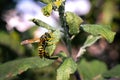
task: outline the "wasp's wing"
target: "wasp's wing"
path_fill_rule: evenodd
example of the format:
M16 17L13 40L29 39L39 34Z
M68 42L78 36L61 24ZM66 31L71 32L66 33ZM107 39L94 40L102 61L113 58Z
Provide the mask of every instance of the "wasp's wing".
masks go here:
M25 40L21 42L21 45L32 44L32 43L36 43L40 42L40 38L34 38L36 39L31 39Z

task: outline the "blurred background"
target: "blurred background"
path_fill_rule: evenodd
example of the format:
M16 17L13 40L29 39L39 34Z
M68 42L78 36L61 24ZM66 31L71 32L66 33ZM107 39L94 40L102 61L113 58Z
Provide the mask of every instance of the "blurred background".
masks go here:
M59 19L58 13L55 11L53 11L51 16L47 17L42 14L41 9L41 8L46 5L42 3L37 0L0 0L0 64L4 63L8 61L14 60L19 58L23 58L33 56L38 56L38 52L36 47L31 45L21 46L20 43L21 41L35 37L40 37L43 33L47 31L46 29L36 27L30 20L30 19L35 18L39 19L43 21L56 28L57 28L61 29ZM79 15L84 21L84 23L93 24L103 24L107 25L108 24L112 26L112 30L116 32L115 38L113 42L114 43L109 44L106 40L102 39L99 40L94 44L91 47L87 48L87 52L90 57L92 58L96 58L103 61L107 64L108 69L110 69L116 65L120 63L120 14L120 0L67 0L65 7L65 10L73 12ZM41 70L37 69L31 70L29 70L20 75L19 75L12 79L13 80L51 80L55 80L55 70L53 70L52 65L51 67L47 67ZM72 42L73 46L73 55L74 57L77 53L77 52L82 45L86 38L87 34L83 32L79 32L81 33L77 35ZM67 52L65 47L60 42L55 52L56 53L62 50Z

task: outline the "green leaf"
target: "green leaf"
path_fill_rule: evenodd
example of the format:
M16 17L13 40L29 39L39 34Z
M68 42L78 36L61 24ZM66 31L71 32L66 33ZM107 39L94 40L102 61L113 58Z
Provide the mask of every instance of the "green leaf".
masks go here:
M72 58L68 58L64 60L64 61L57 70L57 80L69 80L70 76L70 74L73 74L76 70L77 68L77 64L74 62Z
M42 8L42 10L43 14L48 17L49 16L51 15L52 9L52 3L48 3L50 4L46 4L48 5Z
M97 40L101 38L101 36L97 36L89 35L87 38L87 39L84 44L83 47L85 48L90 46L96 42Z
M54 44L50 45L49 45L45 48L45 52L49 54L50 57L54 52L55 48L56 50L56 45Z
M44 3L47 4L52 2L54 0L39 0L39 1Z
M58 43L61 37L61 35L60 30L56 30L58 29L54 30L52 34L51 33L52 38L50 42L54 44Z
M110 28L105 25L104 27L104 25L90 24L83 24L85 25L81 25L84 31L85 31L93 35L100 35L104 37L109 43L113 43L112 42L114 39L114 37L116 33L111 30Z
M78 64L78 69L81 75L82 80L104 80L102 76L102 72L103 74L106 70L107 72L107 68L106 64L98 60L87 60L83 58L82 58L80 62Z
M53 27L46 23L38 19L32 18L34 19L29 20L32 21L34 23L38 26L45 28L49 30L54 30Z
M38 57L32 57L30 58L25 58L17 60L11 61L5 63L0 65L0 80L4 80L9 79L17 75L18 74L20 74L27 70L31 68L42 68L49 65L53 63L53 60L45 59L41 59Z
M61 59L62 57L62 61L63 60L67 58L67 54L65 52L61 51L56 55L59 56Z
M49 44L48 45L45 49L46 52L50 54L48 55L51 56L54 52L55 48L56 50L56 45L59 41L61 36L60 33L60 31L58 30L54 30L51 34L50 32L51 37L50 41L49 39L47 43Z
M108 78L112 78L112 77L116 78L120 78L120 64L114 67L110 70L102 74L103 77Z
M72 34L78 34L80 32L79 27L80 29L80 25L83 21L79 16L71 12L67 12L65 13L66 17L66 20L69 27L69 33Z

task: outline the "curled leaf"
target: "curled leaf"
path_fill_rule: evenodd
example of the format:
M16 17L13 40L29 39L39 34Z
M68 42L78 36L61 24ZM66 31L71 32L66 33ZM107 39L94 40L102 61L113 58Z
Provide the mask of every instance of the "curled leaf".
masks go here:
M75 35L73 34L78 34L80 32L79 27L80 29L80 25L83 21L79 16L71 12L66 12L65 15L67 24L69 27L69 33Z
M80 48L76 57L77 58L82 56L86 51L86 47L88 47L95 43L97 40L101 38L101 36L97 36L89 35L86 40L82 47Z
M112 42L114 39L114 37L116 33L111 30L110 27L109 27L105 25L89 24L83 24L85 25L81 25L84 31L89 33L93 35L100 35L106 39L109 43L113 43Z
M97 40L101 38L101 36L97 36L89 35L87 38L87 39L84 44L83 47L85 48L90 46L96 42Z
M39 19L36 19L34 18L29 21L31 21L37 25L38 26L45 28L49 30L54 30L53 27L48 24L44 22Z

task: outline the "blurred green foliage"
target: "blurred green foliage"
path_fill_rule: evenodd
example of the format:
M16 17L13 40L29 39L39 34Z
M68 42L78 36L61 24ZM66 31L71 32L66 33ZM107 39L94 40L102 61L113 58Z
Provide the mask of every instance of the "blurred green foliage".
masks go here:
M102 72L103 74L106 70L107 72L107 67L105 63L101 61L94 59L90 59L82 58L80 62L78 64L78 69L81 75L81 78L84 80L104 80L102 76Z
M110 70L103 73L102 75L106 78L120 78L120 64L118 65L117 65Z

